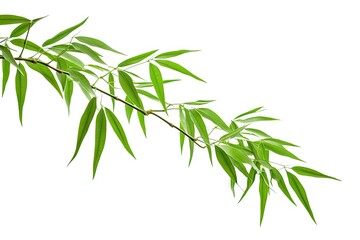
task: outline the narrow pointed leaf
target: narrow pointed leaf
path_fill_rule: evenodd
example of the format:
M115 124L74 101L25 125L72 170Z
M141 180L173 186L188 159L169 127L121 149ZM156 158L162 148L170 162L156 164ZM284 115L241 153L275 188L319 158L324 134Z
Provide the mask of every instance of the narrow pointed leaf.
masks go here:
M77 40L88 45L100 48L106 50L111 51L119 54L126 55L112 48L108 45L102 41L98 39L90 37L82 36L78 36L74 38L78 39Z
M264 108L262 107L259 107L255 108L239 115L236 117L234 118L236 119L250 114L255 113L261 110L262 109Z
M260 137L269 138L271 138L271 136L260 130L252 128L246 128L246 132L247 131Z
M237 178L235 169L229 157L222 149L217 146L215 146L215 151L217 159L219 163L227 174L228 174L232 181L237 182Z
M89 82L85 76L77 71L71 70L69 72L72 79L76 82L77 82L88 98L91 98L96 95L95 94Z
M239 203L240 203L252 186L255 181L257 171L253 168L252 167L249 173L249 175L247 179L247 186L240 199L238 202Z
M289 151L284 147L280 145L272 143L273 142L263 142L264 147L269 150L277 154L291 158L297 160L302 161L304 160L302 160Z
M135 156L129 144L124 130L121 124L116 116L112 111L107 108L105 108L106 115L109 122L114 132L117 136L128 153L135 158Z
M265 171L263 170L261 174L259 175L260 181L259 185L260 203L260 226L262 223L265 211L267 199L269 194L269 188L267 175Z
M271 175L271 177L277 181L278 185L278 186L285 196L295 205L296 205L291 196L288 190L285 182L281 174L276 168L272 168L270 171Z
M95 138L94 158L93 163L93 178L95 177L98 165L104 148L106 140L106 119L103 107L98 113L96 119Z
M75 158L86 135L95 113L97 105L96 104L96 99L94 96L89 102L80 120L78 131L78 133L76 147L74 154L69 163L70 164L74 159Z
M299 146L289 142L282 140L274 138L270 138L272 137L263 139L263 141L272 143L280 145L289 146L295 147L299 147Z
M164 110L166 111L165 93L164 92L163 80L162 75L159 68L155 65L151 63L149 63L149 66L150 78L152 82L157 95L162 105Z
M75 48L76 49L85 54L89 56L90 58L99 63L103 64L107 65L106 64L100 57L100 55L89 47L83 44L77 43L72 43L72 44Z
M51 52L52 51L58 54L58 57L60 54L62 59L63 58L67 60L68 61L68 65L71 66L71 65L81 69L83 69L85 65L80 59L71 54L67 52L62 52L62 51L57 49L51 48Z
M146 131L145 117L144 114L140 113L142 112L137 112L139 122L145 137L147 136Z
M134 84L135 84L137 88L145 88L152 87L155 85L151 82L134 82ZM164 84L180 81L180 79L173 79L169 80L163 80L163 84ZM129 73L128 71L127 73Z
M147 58L159 50L152 50L154 51L150 51L133 57L127 59L119 64L118 67L123 67L131 65L138 63Z
M114 77L112 73L109 73L108 80L109 90L110 94L115 95L115 87L114 89L115 84ZM112 108L114 111L115 105L115 99L113 98L111 98L112 104Z
M176 51L171 51L160 54L155 57L157 59L163 59L175 57L186 53L194 52L198 52L200 50L178 50Z
M234 197L235 197L235 184L236 184L234 180L232 179L230 179L230 187Z
M68 110L68 115L70 112L70 107L73 91L73 81L69 79L66 79L66 81L64 91L64 96L65 102L67 106Z
M316 221L310 205L306 192L303 186L296 176L292 174L289 172L287 172L288 180L290 184L290 185L305 208L314 222L316 223Z
M9 77L10 73L10 64L7 60L3 59L2 62L2 95L3 97L6 87Z
M137 89L138 94L145 96L148 98L158 102L160 102L159 98L154 95L151 93L147 91L141 89Z
M220 116L210 109L206 108L197 108L196 110L204 117L211 121L217 126L219 127L225 131L231 131L229 127L227 125L221 118Z
M29 22L30 20L26 18L19 16L14 15L10 15L4 14L6 15L0 15L0 25L18 24L20 23Z
M88 18L87 18L81 22L80 23L62 31L57 34L53 37L45 41L42 45L44 47L55 43L61 40L67 36L72 32L84 24Z
M261 116L256 116L258 117L253 117L245 119L236 119L236 121L244 123L250 123L262 121L271 121L280 120L278 119L269 117Z
M4 59L17 68L20 73L23 74L22 70L16 62L11 52L8 48L5 47L0 45L0 50L2 53L2 57L3 55Z
M195 133L195 127L189 112L189 110L184 108L186 122L186 126L187 132L190 136L194 137ZM194 143L190 138L189 141L189 155L190 153L189 161L189 167L192 161L194 150Z
M223 150L232 158L236 161L238 161L242 163L249 164L253 165L252 161L247 155L244 151L239 148L236 148L232 146L228 145L219 145L219 147Z
M133 108L127 105L125 105L125 110L126 116L128 120L129 124L130 123L131 117L134 110ZM125 99L126 102L132 103L130 99L127 97Z
M234 158L231 158L231 159L233 164L246 178L250 175L249 174L244 164L238 161L232 159Z
M193 78L202 82L206 82L204 80L195 75L191 72L179 64L176 63L168 60L155 60L158 64L162 66L170 69L181 73L189 76Z
M42 19L46 17L47 16L39 18L33 20L29 22L25 22L16 27L11 33L10 36L10 38L12 38L20 36L26 32L27 32L29 28L29 24L31 24L30 28L37 22Z
M34 43L28 40L26 42L25 47L24 45L25 41L26 40L17 38L18 39L13 39L9 41L12 43L12 44L21 48L24 46L25 49L35 52L44 54L46 56L51 59L53 59L55 58L52 54L45 52L45 50L41 48L41 47Z
M56 72L57 78L58 78L60 83L63 90L64 92L66 81L67 83L67 75L65 74L63 74ZM68 68L66 60L59 58L57 62L57 68L62 70L67 72Z
M245 128L247 126L243 126L243 127L238 128L234 130L230 130L230 132L220 137L219 141L223 142L224 141L234 138L246 139L245 137L241 135L241 133Z
M134 85L132 78L126 73L122 71L118 71L119 82L122 88L126 94L129 99L138 107L142 109L144 109L143 104Z
M307 176L319 178L327 178L335 180L340 181L339 179L326 175L315 170L310 168L299 166L294 166L296 167L292 167L292 170L298 174L303 176Z
M180 104L179 109L180 129L186 132L187 132L186 128L186 124L185 115L182 109L182 107ZM180 148L182 154L183 151L183 147L185 140L185 135L181 132L179 133L180 141Z
M25 100L27 88L27 76L26 71L22 64L19 64L19 67L21 71L20 73L19 69L16 73L15 82L18 105L19 117L21 125L24 123L22 123L23 115L23 108Z
M181 104L188 105L204 105L212 102L216 100L196 100L198 101L186 102Z
M26 62L27 65L33 70L41 74L55 89L59 94L62 98L62 93L54 76L48 67L44 65L40 64L35 64L30 62Z

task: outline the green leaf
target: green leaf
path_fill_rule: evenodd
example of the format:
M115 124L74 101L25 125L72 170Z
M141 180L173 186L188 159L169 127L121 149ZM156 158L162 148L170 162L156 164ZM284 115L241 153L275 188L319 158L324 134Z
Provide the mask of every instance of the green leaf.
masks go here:
M260 224L261 226L263 219L266 205L268 194L269 196L269 188L267 175L265 171L263 170L261 174L259 175L260 181L259 185L260 203Z
M186 102L181 104L188 105L204 105L214 101L216 100L196 100L198 101Z
M125 109L126 115L127 118L129 123L130 123L131 117L134 109L131 107L127 105L125 105ZM127 96L125 99L125 101L130 103L133 104L131 101Z
M105 145L106 139L106 118L104 113L104 109L102 108L98 113L96 119L95 138L94 158L93 163L93 178L95 177L98 165Z
M251 187L255 181L255 179L257 171L253 168L251 168L251 169L248 176L247 181L247 186L240 199L238 202L239 203L241 202L243 198L244 198Z
M39 18L33 20L29 22L25 22L16 27L11 33L10 36L10 38L12 38L20 36L26 32L27 32L29 28L29 23L30 25L31 23L30 28L38 21L46 17L47 16Z
M238 161L234 160L231 158L233 164L247 179L249 175L249 172L248 174L247 170L243 163L242 163Z
M60 95L62 98L62 93L54 76L47 66L40 64L36 63L26 62L27 65L33 70L41 74L55 89Z
M304 160L302 160L289 151L284 147L280 145L272 143L273 142L263 142L264 147L269 150L277 154L291 158L297 160L302 161Z
M8 81L10 73L10 64L7 60L3 59L2 62L2 96L3 96L5 91L6 85Z
M235 183L236 185L235 181L232 180L234 179L230 179L230 184L231 190L233 194L234 198L235 196Z
M244 123L250 123L262 121L269 121L280 120L278 119L269 117L261 116L256 116L258 117L253 117L242 120L243 119L236 119L236 121Z
M118 67L123 67L135 64L140 62L153 54L159 50L152 50L154 51L150 51L133 57L127 59L119 64Z
M164 92L163 80L162 75L159 68L155 65L151 63L149 63L149 66L150 78L152 82L157 95L162 105L164 110L166 111L165 93Z
M57 54L62 56L60 57L63 58L67 60L68 62L69 67L70 65L70 64L77 67L81 69L83 69L85 65L80 59L71 54L67 52L62 52L61 50L54 48L49 49Z
M269 137L264 139L263 140L263 141L272 143L280 145L289 146L295 147L299 147L299 146L289 142L274 138Z
M314 215L310 206L309 200L308 200L306 192L303 186L296 176L292 174L289 172L287 172L287 174L290 185L294 191L305 208L309 214L312 219L315 223L316 225L316 221Z
M85 95L89 98L91 98L95 96L95 94L89 82L85 76L77 71L71 70L68 72L70 73L70 77L76 82L78 83L80 87L83 91Z
M18 24L20 23L29 22L30 20L26 18L19 16L13 15L9 15L5 14L7 15L0 15L0 25Z
M88 45L100 48L106 50L111 51L119 54L126 55L112 48L108 45L100 40L99 40L95 38L83 36L78 36L74 38L78 39L77 40Z
M64 91L64 96L65 100L68 110L68 115L70 112L70 108L71 100L73 92L73 81L69 79L66 79L66 81Z
M72 32L84 24L88 18L87 18L78 24L62 31L57 34L53 37L45 41L42 45L44 47L55 43L59 41L67 36Z
M230 130L230 132L220 137L219 141L222 142L226 141L226 140L234 138L246 140L246 138L241 135L241 131L243 131L246 126L244 126L239 128L238 128L234 130Z
M193 109L188 112L190 112L190 116L196 127L201 137L204 141L206 145L208 152L211 164L212 164L212 155L209 137L206 127L206 126L201 116L196 110L197 109Z
M187 132L186 128L186 124L185 115L183 111L182 107L180 104L179 109L180 129L186 132ZM181 132L179 133L180 141L180 148L182 154L183 151L183 147L185 139L185 135Z
M107 108L105 108L106 115L109 122L114 132L117 136L128 153L135 158L135 156L132 151L127 139L125 132L123 129L123 128L116 116L112 111Z
M143 104L134 85L132 78L126 73L122 71L118 71L118 74L119 82L122 88L126 94L129 99L138 107L142 109L144 109Z
M21 125L22 125L23 112L23 108L25 100L27 87L27 76L26 71L22 64L19 64L20 71L19 69L16 73L15 81L16 89L17 100L18 102L19 117Z
M149 92L141 89L137 89L138 94L140 94L144 96L148 97L148 98L158 102L161 101L156 96Z
M236 117L234 118L236 119L250 114L255 113L261 110L262 109L264 108L262 107L259 107L255 108L239 115Z
M55 58L52 54L45 52L45 50L41 48L41 47L34 43L28 40L26 42L25 47L24 45L25 41L26 40L17 38L18 39L13 39L9 41L14 45L22 48L24 46L25 49L35 52L41 53L48 57L48 58L53 59Z
M139 122L145 137L147 136L146 131L145 118L144 114L140 113L142 112L137 112Z
M175 51L171 51L160 54L155 57L155 58L159 59L163 59L175 57L186 53L194 52L198 52L200 50L179 50Z
M188 70L182 66L174 62L167 60L155 60L158 64L162 66L170 69L181 73L189 76L193 78L202 82L206 82L205 81L192 73Z
M292 167L292 169L293 171L300 175L313 177L320 178L327 178L335 180L340 181L339 179L326 175L310 168L299 166L296 166Z
M83 44L77 43L76 44L75 42L71 44L75 47L74 48L87 55L95 61L102 64L106 64L100 57L100 55L89 47Z
M134 84L135 84L137 88L145 88L152 87L155 85L151 82L134 82ZM180 79L174 79L170 80L163 80L163 84L164 84L180 81ZM129 73L128 71L127 73Z
M65 74L63 74L56 72L57 78L58 78L63 90L65 89L65 85L67 81L67 75ZM58 58L57 64L57 68L63 70L63 71L67 71L68 70L68 66L66 60L60 58L59 60Z
M89 102L80 120L78 131L77 141L76 146L75 152L74 152L73 156L70 161L69 164L73 161L77 154L79 150L83 140L85 137L88 131L90 125L94 116L96 109L97 105L96 104L96 97L93 97Z
M277 181L278 185L278 186L285 196L295 205L296 205L291 196L288 190L285 182L281 174L276 168L272 168L270 171L271 177Z
M246 153L244 153L244 151L239 148L236 148L232 146L228 145L219 145L219 147L223 150L232 158L236 161L240 162L241 163L249 164L253 165L253 164L252 160L248 157Z
M114 89L115 84L114 77L112 73L109 73L108 79L108 83L109 89L110 94L115 95L115 87ZM113 98L111 98L112 104L112 108L114 111L115 105L115 99Z
M20 68L18 64L16 62L12 54L9 49L5 47L0 45L0 50L2 51L2 55L4 58L4 59L17 68L21 75L22 74L26 74L22 72L22 68Z
M194 122L193 122L189 112L189 110L184 108L186 124L187 133L191 136L194 137L195 133L195 129ZM194 143L189 137L189 152L190 156L189 161L189 167L192 161L194 150Z
M245 130L249 132L250 133L254 134L260 137L271 138L271 136L260 130L252 128L246 128Z
M233 164L229 157L220 147L216 146L215 147L215 151L217 159L220 164L224 170L235 183L237 182L237 178L235 169Z
M196 110L204 117L213 122L215 125L228 132L232 130L227 126L227 125L221 118L220 116L210 109L206 108L197 108Z

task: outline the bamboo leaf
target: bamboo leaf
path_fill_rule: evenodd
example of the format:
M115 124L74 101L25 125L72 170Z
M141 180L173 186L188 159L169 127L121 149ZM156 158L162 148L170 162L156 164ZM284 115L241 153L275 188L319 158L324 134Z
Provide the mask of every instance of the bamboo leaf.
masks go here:
M67 83L67 75L65 74L63 74L56 72L57 77L60 83L63 90L64 92L66 81ZM63 70L63 71L67 71L68 70L68 66L66 60L59 58L57 62L57 68Z
M252 128L246 128L245 130L250 133L254 134L260 137L269 138L271 138L271 136L260 130Z
M228 145L219 145L219 147L227 153L230 157L236 161L238 161L241 163L249 164L253 165L253 164L252 160L248 157L246 153L242 152L244 151L239 148L236 148L232 146Z
M123 128L116 116L112 111L107 108L105 108L106 115L109 122L114 132L117 136L128 153L135 158L135 156L129 144L124 130L123 129Z
M159 50L152 50L154 51L150 51L133 57L127 59L119 64L118 67L123 67L131 65L138 63L147 58Z
M227 126L227 125L221 118L220 116L210 109L206 108L197 108L196 110L204 117L213 122L215 125L228 132L232 130Z
M11 33L10 36L10 38L12 38L20 36L26 32L27 32L29 28L29 23L30 25L31 23L30 28L37 22L42 19L46 17L47 16L39 18L29 21L30 22L25 22L16 27Z
M3 97L6 87L9 77L10 73L10 64L7 60L3 59L2 62L2 95Z
M234 180L233 182L233 179L230 179L230 187L234 197L235 197L235 184L236 184Z
M305 208L309 214L312 219L315 223L316 225L316 221L313 213L305 190L303 186L296 176L292 174L289 172L287 172L287 175L290 185L294 191Z
M110 94L115 95L115 87L114 89L115 84L114 77L112 73L109 73L108 79L108 83L109 89ZM115 105L115 99L113 98L111 98L112 104L112 108L114 111Z
M144 109L143 104L137 92L132 79L128 74L123 71L118 71L118 74L119 82L122 88L126 94L129 99L138 107L142 109Z
M68 114L70 114L70 107L73 91L73 81L69 79L66 79L65 87L64 90L64 94L65 102L67 106L68 110Z
M74 154L69 163L69 164L73 161L77 154L81 146L82 142L86 135L95 113L97 105L96 104L96 97L93 97L89 102L80 120L78 131L76 147Z
M155 85L151 82L134 82L134 83L136 86L136 88L145 88L152 87ZM170 80L163 80L163 84L164 84L180 81L180 79L174 79ZM127 73L129 73L128 71Z
M241 133L245 128L247 126L243 126L243 127L238 128L234 130L229 130L231 131L226 134L220 137L219 141L222 142L223 142L230 139L234 138L246 140L246 138L245 137L241 135Z
M4 14L6 15L0 15L0 25L18 24L20 23L29 22L30 20L26 18L20 16L12 15Z
M21 125L23 125L22 121L23 117L23 108L25 100L27 88L27 74L25 69L22 64L19 64L20 71L19 69L16 73L15 81L16 91L16 92L18 104L19 117Z
M152 82L157 95L162 105L164 110L166 111L165 93L164 92L163 80L162 75L158 67L155 65L151 63L149 63L149 66L150 78Z
M33 70L41 74L55 89L59 94L62 98L62 93L54 76L47 66L40 64L28 62L25 63Z
M125 110L126 116L128 120L129 124L130 123L131 117L134 109L131 107L127 105L125 105ZM127 97L125 99L126 102L132 103L130 99Z
M258 117L253 117L242 120L243 119L236 119L236 121L244 123L250 123L262 121L269 121L280 120L278 119L269 117L261 116L256 116Z
M184 108L186 124L187 133L191 136L194 137L195 133L195 129L194 122L193 122L189 112L189 110ZM194 150L194 143L190 138L189 141L189 153L190 155L189 160L189 165L188 163L189 167L192 161Z
M252 167L249 173L249 175L247 179L247 186L240 199L238 202L239 203L241 202L243 198L244 198L251 187L255 181L255 179L257 171L253 168Z
M68 62L69 68L71 65L81 69L83 69L85 65L80 59L71 54L67 52L64 52L58 49L54 48L50 48L50 50L58 54L59 56L60 54L62 59L63 58L67 60Z
M313 169L305 167L299 166L295 166L291 168L293 169L292 170L298 174L303 176L307 176L319 178L327 178L335 180L340 181L339 179L326 175Z
M178 50L176 51L171 51L160 54L155 57L157 59L163 59L175 57L186 53L194 52L198 52L200 50Z
M88 45L100 48L106 50L111 51L119 54L126 55L112 48L108 45L102 41L98 39L90 37L82 36L78 36L74 38L78 39L77 40Z
M55 58L52 54L45 52L45 50L41 48L41 47L34 43L28 40L26 41L26 45L24 39L22 39L16 38L18 39L14 39L10 40L11 43L16 46L22 48L24 46L25 49L35 52L41 53L48 57L48 58L53 59ZM25 46L23 45L25 44Z
M289 151L284 147L280 145L269 142L263 142L264 147L269 150L277 154L291 158L297 160L302 161L304 160L302 160Z
M186 102L181 104L188 105L204 105L214 101L216 100L196 100L198 101Z
M238 161L234 160L231 158L233 165L247 178L248 178L249 174L244 164Z
M299 147L299 146L289 142L274 138L269 137L264 139L263 140L263 141L272 143L280 145L289 146L295 147Z
M147 91L141 89L137 89L138 94L148 97L148 98L158 102L160 101L158 97L157 97L151 93Z
M77 71L71 70L69 72L72 79L79 84L80 87L83 91L85 95L89 98L91 98L95 96L95 94L89 82L85 76Z
M144 114L140 113L142 112L137 112L139 122L145 137L147 136L146 131L145 117Z
M281 174L276 168L272 168L270 171L271 177L277 181L278 185L278 186L283 193L289 200L290 201L295 205L296 205L291 196L288 190L285 182Z
M191 72L179 64L176 63L168 60L155 60L158 64L162 66L170 69L181 73L189 76L193 78L202 82L206 82L204 80L195 75Z
M259 175L260 181L259 185L260 203L260 226L262 223L265 211L267 199L269 194L269 188L267 175L265 171L263 170L261 174Z
M98 165L105 145L106 139L106 118L104 113L104 109L102 108L98 113L96 119L95 138L94 158L93 165L93 178L95 177Z
M71 44L75 47L74 48L87 55L92 59L97 62L103 64L107 65L106 64L100 57L100 55L89 47L83 44L77 43L76 44L75 42Z
M228 174L232 181L234 181L236 184L237 182L237 178L235 169L233 164L229 157L220 147L216 146L215 147L215 151L217 159L219 163L227 174Z
M263 109L263 107L259 107L255 108L239 115L236 117L234 118L236 119L250 114L255 113Z
M7 61L14 66L15 66L20 73L21 74L25 74L22 72L23 68L20 68L18 64L16 62L10 50L6 47L0 45L0 51L2 51L2 55L6 61Z
M51 38L45 41L42 45L44 47L55 43L61 40L67 36L72 32L81 26L86 22L88 18L87 18L81 22L80 23L73 26L60 32Z
M185 115L183 111L182 107L180 104L179 109L180 129L186 132L187 132L186 127L186 122ZM182 154L183 151L183 147L185 139L185 135L181 132L179 133L180 141L180 148Z

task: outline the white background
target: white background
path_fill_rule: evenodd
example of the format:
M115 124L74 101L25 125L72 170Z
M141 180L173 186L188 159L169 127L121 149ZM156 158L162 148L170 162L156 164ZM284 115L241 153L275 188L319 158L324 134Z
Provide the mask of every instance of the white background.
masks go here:
M65 104L48 84L36 74L29 75L28 91L24 109L24 127L19 125L13 77L9 81L7 91L0 101L0 239L227 239L249 238L254 239L358 239L359 191L359 92L360 36L359 32L360 8L358 1L208 1L135 1L36 1L10 1L0 0L0 14L14 14L34 18L49 14L51 15L34 26L29 38L39 43L90 15L88 22L81 30L81 34L99 38L131 56L154 49L165 51L181 49L201 49L201 52L181 57L176 60L206 80L209 84L202 84L185 77L183 83L167 87L169 101L205 99L218 99L211 107L228 121L239 113L258 106L265 106L267 110L264 114L280 118L279 122L264 123L257 126L274 136L299 144L303 148L294 150L311 167L340 178L342 182L304 177L300 178L306 188L318 225L313 223L299 202L297 207L292 206L278 190L270 195L262 228L259 225L259 203L257 186L252 190L241 204L232 197L227 177L219 165L210 166L205 152L198 149L191 168L187 167L187 151L182 158L179 151L178 133L153 117L147 118L148 138L143 138L137 120L127 125L124 117L120 116L138 160L131 159L110 131L95 181L91 180L94 129L89 132L74 163L66 167L74 149L78 122L87 101L79 90L75 91L70 118L67 114ZM125 58L109 55L116 64ZM124 115L123 106L117 105L117 114ZM168 78L179 77L176 73L166 72ZM272 156L275 160L282 160L277 156Z

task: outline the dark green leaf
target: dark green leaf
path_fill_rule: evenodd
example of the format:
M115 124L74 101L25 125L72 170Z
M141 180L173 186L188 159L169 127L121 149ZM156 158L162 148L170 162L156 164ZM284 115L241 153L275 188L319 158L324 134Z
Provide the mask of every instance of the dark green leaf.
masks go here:
M80 88L82 89L84 93L88 98L91 98L96 95L95 94L89 82L86 77L82 74L76 71L70 70L69 72L72 79L79 84Z
M329 176L312 169L306 167L298 166L294 166L296 167L292 167L292 170L298 174L300 175L313 177L320 178L327 178L340 181L339 179Z
M162 105L164 110L166 111L166 106L164 89L162 75L158 67L155 65L151 63L149 63L149 66L150 78L152 82L157 95Z
M118 71L119 82L122 88L126 94L129 99L138 107L142 109L144 109L143 104L134 85L132 78L126 73L122 71Z
M105 145L106 137L106 119L103 107L98 113L96 119L95 138L94 158L93 163L93 178L95 177L99 161L103 151Z
M207 131L206 126L201 116L196 110L197 109L193 109L189 111L190 113L191 118L195 125L201 137L204 141L206 145L211 163L212 163L212 155L210 143L209 136Z
M214 101L216 100L199 100L195 101L182 103L185 105L204 105Z
M25 74L22 71L22 70L16 62L12 54L9 49L5 47L0 45L0 51L2 51L2 55L4 58L4 59L17 68L20 73L21 74Z
M215 151L217 159L220 164L224 170L235 183L237 182L237 178L235 169L229 157L220 147L216 146L215 147Z
M78 24L62 31L57 34L53 37L45 41L42 45L44 47L50 45L59 41L67 36L72 32L84 24L88 18L87 18Z
M262 109L264 107L258 107L254 109L253 109L241 114L234 118L236 119L250 114L255 113Z
M285 182L281 174L276 168L272 168L270 171L271 175L271 177L277 181L278 185L278 186L285 196L295 205L296 205L291 196L288 190Z
M97 105L96 104L96 96L89 101L89 102L80 120L78 131L77 142L75 151L69 163L69 164L73 161L77 154L79 150L83 140L85 137L88 131L90 125L94 116L96 109Z
M135 56L128 59L127 59L119 64L118 67L123 67L131 65L138 63L147 58L153 54L157 51L159 50L154 50L152 51L151 51Z
M83 44L77 43L72 43L72 44L75 48L76 49L87 55L95 61L102 64L106 64L100 57L100 55L89 47Z
M142 112L137 112L139 122L145 137L146 137L146 129L145 118L144 114L140 113Z
M269 142L263 142L264 147L269 150L277 154L284 156L301 161L304 161L302 160L289 151L284 147L280 145Z
M290 185L294 191L305 208L315 223L316 223L316 221L308 200L306 192L303 186L296 176L292 174L289 172L287 172L287 174Z
M109 89L110 94L115 95L115 87L114 89L115 84L114 77L112 73L109 73L108 79L108 83ZM112 104L112 108L114 111L115 105L115 99L113 98L111 98Z
M263 219L266 205L268 194L269 196L269 188L267 175L265 171L263 170L261 174L259 175L260 181L259 185L260 203L260 224L261 226Z
M55 89L60 95L62 98L62 93L54 76L47 66L40 64L36 63L26 62L27 65L33 70L41 74Z
M174 62L167 60L155 60L158 64L162 66L178 72L182 73L202 82L206 82L205 81L192 73L188 70L182 66Z
M105 108L106 115L109 122L114 132L117 136L128 153L135 158L135 156L133 153L129 144L125 133L122 126L116 116L112 111L107 108Z
M27 76L26 71L22 64L19 64L20 71L19 69L16 73L15 83L16 85L16 92L18 104L19 116L20 122L22 126L23 108L24 104L26 95L27 85Z
M8 82L10 71L10 64L7 60L3 59L2 62L2 96L3 96L5 91L7 82Z
M65 100L68 110L68 115L70 112L70 108L71 100L73 92L73 81L69 79L66 79L66 81L64 91L64 96Z
M250 123L262 121L270 121L279 120L279 119L268 117L260 116L256 116L258 117L253 117L242 120L243 119L236 119L236 121L244 123Z
M78 36L74 38L78 39L77 40L91 46L97 47L102 49L114 52L119 54L126 55L112 48L108 45L100 40L97 40L99 39L83 36Z
M0 25L19 24L17 23L20 23L29 22L30 20L26 18L19 16L13 15L9 15L5 14L7 15L0 15Z
M195 133L195 127L189 112L189 110L184 108L185 115L185 119L187 132L190 136L194 137ZM189 162L189 167L192 161L194 150L194 143L189 137L189 151L190 155Z
M171 51L160 54L155 57L155 58L160 59L164 59L178 56L186 53L195 52L200 51L198 50L179 50L175 51Z
M239 204L246 195L249 190L255 181L255 179L257 171L253 168L251 168L251 169L248 176L247 181L247 186L240 199L239 202Z
M217 126L224 130L225 131L231 131L229 127L227 125L221 118L220 116L210 109L206 108L197 108L196 110L204 117L211 121Z

